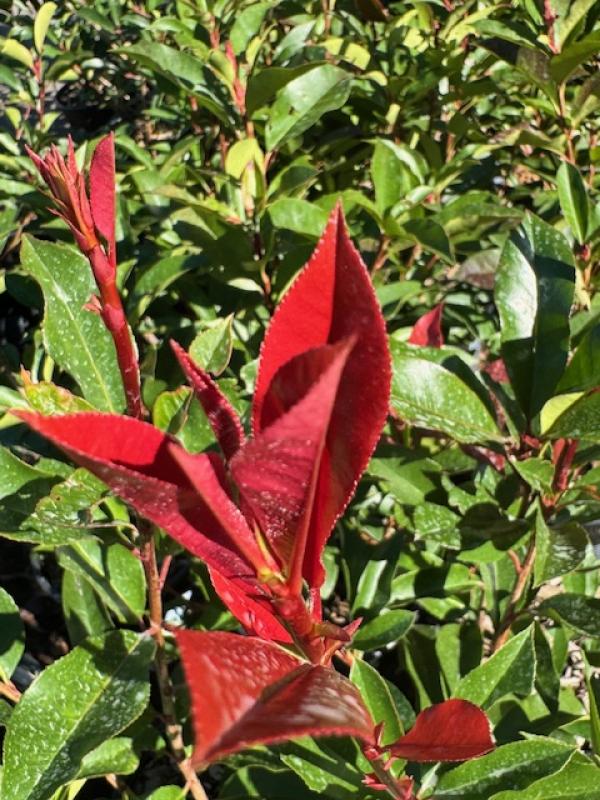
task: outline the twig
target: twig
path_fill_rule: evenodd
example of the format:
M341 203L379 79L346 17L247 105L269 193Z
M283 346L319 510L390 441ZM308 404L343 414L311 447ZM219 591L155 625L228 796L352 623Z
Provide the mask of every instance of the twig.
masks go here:
M492 650L492 654L498 651L505 643L508 638L510 632L510 628L517 616L516 608L522 596L531 573L535 560L536 551L535 542L535 537L532 535L525 558L521 566L517 569L516 562L517 577L505 612L496 633L493 643Z

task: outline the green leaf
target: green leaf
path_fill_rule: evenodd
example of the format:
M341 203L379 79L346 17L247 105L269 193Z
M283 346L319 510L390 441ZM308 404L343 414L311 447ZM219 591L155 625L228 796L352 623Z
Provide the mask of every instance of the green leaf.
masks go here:
M249 79L246 94L246 106L248 115L251 116L270 101L281 89L296 78L313 69L315 64L307 63L292 67L271 67L254 71Z
M437 254L446 262L452 264L454 263L454 257L449 239L443 227L436 221L430 218L423 219L417 218L405 222L402 227L411 237L427 251Z
M596 756L600 755L600 678L591 676L588 671L586 682L588 692L591 733L591 742L593 751Z
M413 151L409 148L386 139L375 141L371 166L371 173L375 194L376 205L380 214L384 214L400 201L404 199L411 190L425 182L424 170Z
M361 775L348 759L341 758L339 753L322 741L317 742L307 737L284 746L280 755L281 761L300 777L310 790L323 794L334 800L352 800L356 795L356 786L360 785ZM297 797L296 792L289 795L274 795L279 796Z
M522 460L517 459L511 460L511 464L518 473L534 490L543 494L551 494L555 470L554 466L550 461L537 457L533 457Z
M230 360L233 346L232 325L233 315L226 317L207 324L206 329L202 331L195 337L190 346L189 353L192 358L202 369L215 375L220 375L226 368Z
M411 353L405 345L391 341L393 377L391 400L392 409L411 425L442 431L462 443L479 443L502 439L496 423L486 406L475 392L455 374L442 365L420 357L416 348Z
M533 640L533 626L530 627L513 637L488 660L463 678L456 689L455 696L468 700L482 707L488 707L501 697L512 693L523 696L529 695L533 689L535 673L535 654Z
M386 681L373 666L360 659L354 659L351 667L350 678L359 689L363 699L376 725L384 723L382 743L387 744L394 742L404 734L404 727Z
M47 477L45 473L27 464L16 457L6 448L0 446L0 499L7 497L17 492L28 483L37 479Z
M554 80L559 83L565 80L576 68L596 55L600 50L600 32L594 31L582 39L569 45L558 54L552 57L550 64L550 72Z
M9 680L18 664L24 651L25 641L24 627L19 614L19 609L11 596L5 590L0 587L0 680L5 681Z
M39 9L35 18L33 31L34 35L34 42L37 52L41 54L51 19L56 10L57 6L55 2L45 2Z
M234 52L237 56L242 53L252 38L257 35L264 19L267 13L272 6L271 2L256 2L236 13L234 22L229 33L229 39L233 47Z
M415 620L415 614L405 610L386 610L373 619L362 624L353 639L353 647L365 651L379 648L396 641L406 634Z
M82 758L80 770L77 775L78 779L103 776L109 774L125 775L133 773L138 767L139 759L132 748L133 740L128 737L117 737L104 742Z
M13 712L4 745L3 795L14 800L48 800L56 789L77 777L85 757L111 737L119 733L141 714L149 700L148 672L154 651L154 642L147 636L141 636L130 631L116 631L103 636L91 638L45 669L24 694Z
M157 789L147 796L146 800L184 800L186 792L182 787L173 785L169 786L164 786Z
M393 579L392 586L391 600L396 603L405 603L421 597L443 597L451 594L469 591L478 586L479 582L472 575L468 567L463 564L454 563L446 566L416 569L405 572Z
M566 369L557 387L558 393L585 392L600 386L600 325L596 325L589 330L581 340Z
M535 216L529 215L519 230L513 233L503 248L496 279L495 297L501 324L502 354L516 395L524 411L530 419L540 412L544 404L552 395L565 367L569 350L569 315L574 294L575 278L572 255L568 243L560 233Z
M63 612L71 644L76 645L89 636L96 635L109 631L113 626L111 619L103 603L88 581L79 573L66 569L63 573L61 596Z
M559 14L555 22L555 33L562 49L567 40L573 31L585 17L591 9L595 6L596 0L574 0L571 2L562 4L565 13Z
M600 639L600 599L593 598L569 592L555 595L543 601L538 608L539 614L553 619L559 623L563 623L584 635Z
M45 299L45 313L43 325L44 342L48 353L60 367L70 373L80 386L86 399L100 410L118 412L124 408L125 402L123 389L112 338L98 315L83 308L97 290L88 261L74 249L63 245L42 242L27 236L23 241L21 254L23 267L40 283Z
M315 238L320 236L327 222L328 216L327 212L315 205L299 198L281 198L270 205L268 211L269 217L274 227L280 229L285 229Z
M536 553L534 570L535 584L537 585L570 572L580 565L585 557L589 542L587 534L584 528L576 522L572 521L549 528L546 523L539 507L536 516Z
M554 400L574 398L574 402L568 402L565 410L553 419L554 414L545 414L549 404L542 410L542 433L551 439L566 438L582 439L595 442L600 442L600 393L595 391L589 394L581 396L574 394L557 396Z
M509 785L516 791L522 790L535 781L563 767L573 755L574 747L555 740L536 737L531 739L519 741L501 746L491 753L458 766L443 775L436 787L435 797L441 800L484 800Z
M574 237L579 244L583 244L586 240L589 223L589 208L587 192L579 170L571 163L563 161L557 172L557 186L560 205L564 216L571 229Z
M2 53L19 62L30 69L33 69L33 64L34 60L31 51L18 41L10 38L4 41L2 48Z
M351 75L345 71L328 63L316 67L294 79L279 92L276 100L271 108L265 132L266 146L270 152L286 140L301 134L316 123L325 113L338 109L344 105L350 93Z
M494 795L490 800L597 800L600 781L600 767L590 763L582 763L575 760L556 773L542 778L521 791L503 791Z
M145 610L145 581L143 569L140 560L123 545L117 542L107 545L94 539L88 539L80 542L61 547L57 551L58 562L63 569L76 573L88 582L109 609L113 611L120 622L137 623Z

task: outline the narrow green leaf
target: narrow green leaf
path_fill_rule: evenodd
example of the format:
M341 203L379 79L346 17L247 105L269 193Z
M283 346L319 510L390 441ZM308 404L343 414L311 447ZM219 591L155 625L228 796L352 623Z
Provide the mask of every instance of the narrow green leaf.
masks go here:
M41 54L51 19L56 10L57 6L55 2L45 2L39 9L35 18L33 31L34 35L34 42L37 52Z
M533 626L530 627L513 637L488 660L465 676L458 685L454 696L468 700L482 707L488 707L501 697L512 693L523 696L529 695L533 689L535 673L535 654L533 642Z
M272 6L271 2L257 2L243 9L235 15L235 20L229 32L229 39L236 55L241 54L254 36L258 34L263 21L267 13Z
M97 635L109 631L113 626L111 619L103 603L88 581L75 571L65 570L63 574L61 596L64 617L71 643L76 645L89 636Z
M404 734L404 727L387 684L385 680L374 667L362 660L354 659L350 673L350 679L359 689L363 699L376 725L384 722L384 728L382 740L385 745L394 742Z
M3 795L14 800L48 800L56 789L77 777L85 757L111 737L119 733L141 714L149 700L148 670L155 649L151 638L128 631L116 631L101 637L91 638L45 669L24 694L13 712L4 745Z
M107 545L94 539L88 539L83 541L60 547L57 551L58 560L63 569L75 572L88 582L103 601L116 615L119 621L133 623L138 622L144 611L145 605L145 581L143 569L140 560L123 545L117 542Z
M443 775L436 788L435 797L441 800L484 800L509 785L516 791L522 790L538 779L562 768L573 754L575 748L556 740L537 737L504 745L489 754L456 767Z
M600 386L600 325L596 325L585 334L578 345L557 387L557 393L585 392Z
M600 756L600 678L590 676L589 671L586 680L589 702L590 721L591 731L591 742L593 751L596 756Z
M379 648L396 641L406 634L415 620L415 614L405 610L386 610L373 619L362 624L353 639L353 647L365 651Z
M24 651L25 641L24 627L19 614L19 609L10 594L0 587L0 680L5 681L9 680L18 664Z
M226 317L207 324L206 329L200 332L191 343L189 351L191 357L201 368L215 375L220 375L226 368L230 360L233 346L232 324L233 316Z
M23 45L18 40L8 38L4 42L2 48L2 53L19 62L30 69L33 69L33 56L30 50Z
M538 585L553 578L561 576L573 570L580 565L585 557L589 540L585 529L574 521L565 523L549 528L539 508L536 515L536 554L534 570L535 584Z
M577 242L582 245L586 240L589 221L589 206L587 192L579 170L571 163L563 161L557 172L557 186L560 205L566 220Z
M574 294L575 276L571 251L563 235L537 217L529 215L519 230L512 234L503 249L497 273L495 296L501 324L502 354L517 398L529 419L535 417L552 394L563 372L568 357L570 332L569 315Z
M45 299L45 313L43 327L44 341L48 353L60 367L70 373L80 386L85 397L100 410L118 412L124 408L125 403L121 377L118 369L113 341L99 316L85 309L85 305L97 290L87 260L71 247L39 241L25 236L21 253L23 267L40 283Z

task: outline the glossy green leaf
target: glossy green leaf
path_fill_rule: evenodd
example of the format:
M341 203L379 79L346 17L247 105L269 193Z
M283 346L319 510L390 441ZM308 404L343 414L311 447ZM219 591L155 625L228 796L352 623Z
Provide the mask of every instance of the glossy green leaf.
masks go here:
M541 603L538 609L540 615L549 617L574 629L583 635L600 638L600 599L593 598L578 594L568 592L562 594L558 594L548 598Z
M534 572L536 585L565 574L579 566L585 557L589 540L585 529L575 521L565 523L550 527L546 523L539 508L536 517L536 554Z
M496 794L490 800L597 800L600 781L600 767L591 763L586 764L573 760L573 762L554 774L542 778L521 791L503 791Z
M28 483L34 480L47 477L43 472L25 463L15 456L6 448L0 446L0 499L12 495Z
M379 648L396 641L406 634L414 621L415 616L412 612L403 610L388 610L381 613L373 619L363 623L353 638L353 646L360 650L371 650Z
M391 403L393 410L404 420L410 424L425 428L442 431L461 443L479 443L501 439L498 428L488 409L476 393L455 374L441 365L409 352L405 346L392 342L393 377Z
M550 71L553 78L557 83L564 81L578 67L593 56L600 52L600 32L593 31L582 39L576 42L572 42L559 53L552 58L550 64Z
M0 680L8 681L16 668L24 651L25 639L24 628L19 613L19 609L11 596L5 590L0 587Z
M334 749L323 742L306 737L288 744L284 747L280 757L283 763L297 774L311 791L319 793L338 800L352 800L356 794L356 788L360 783L362 777L360 772ZM294 792L290 797L297 797Z
M45 299L45 314L43 328L45 346L50 356L77 381L86 399L100 410L118 412L124 408L124 395L113 342L100 317L85 309L85 305L97 290L87 260L74 249L63 245L53 244L26 237L23 242L21 255L23 267L40 283Z
M61 547L57 551L58 563L66 570L72 571L87 581L106 605L117 617L118 621L134 623L140 620L145 608L145 581L143 569L140 560L123 545L117 542L107 545L92 538Z
M18 40L8 38L10 39L5 39L2 48L2 53L19 62L30 69L33 69L33 56L30 50L23 45Z
M322 209L302 199L296 198L282 198L277 200L269 206L269 216L274 227L293 231L317 239L321 234L327 222L328 214Z
M230 360L233 346L232 327L232 315L212 322L195 337L190 346L189 351L191 357L202 369L215 375L220 375L226 368Z
M550 414L544 419L545 407L542 416L542 431L544 435L553 439L566 438L583 439L600 443L600 392L593 392L586 395L571 395L575 402L568 402L566 409L554 417ZM560 397L569 397L565 395Z
M502 354L516 395L524 411L530 419L537 415L554 390L566 365L569 346L569 314L573 300L575 275L571 251L562 234L535 216L529 215L519 230L512 234L503 249L497 273L495 297L501 321Z
M109 631L113 626L112 622L104 604L88 580L79 573L71 570L64 570L62 579L61 596L63 612L70 640L73 645L79 644L83 639Z
M40 7L35 17L33 30L34 36L34 43L38 53L42 52L48 29L52 18L57 8L56 2L45 2Z
M480 800L487 798L510 785L516 791L521 791L536 780L562 768L572 756L574 748L557 740L536 737L503 745L491 753L456 767L443 775L436 788L435 797L441 800Z
M397 740L404 732L402 721L392 697L388 684L375 668L363 660L354 659L350 673L350 679L359 689L363 699L376 725L384 722L382 742L388 744Z
M589 204L586 189L579 170L572 164L564 160L557 171L557 183L558 193L561 209L577 242L582 245L586 240L589 221Z
M128 737L116 737L105 742L89 753L82 760L78 775L79 779L83 778L98 777L110 774L124 775L133 773L138 767L139 759L132 748L132 739Z
M267 150L273 150L286 140L300 135L319 120L325 113L341 108L349 97L351 81L349 73L330 64L325 64L316 67L294 79L281 90L271 109L265 133Z
M596 325L589 330L580 341L557 387L557 393L583 392L600 386L600 325Z
M422 246L425 251L433 253L439 256L448 263L454 264L454 257L450 241L443 227L436 221L430 218L424 219L417 218L410 220L403 224L403 228L410 237L414 239L416 243Z
M535 491L548 495L552 493L552 487L555 471L555 466L548 460L537 457L533 457L525 459L515 459L511 462L515 470Z
M90 639L47 668L25 693L13 712L4 745L4 763L3 792L13 800L47 800L58 787L76 778L81 769L84 758L111 737L119 733L142 713L149 700L148 672L155 645L150 638L127 631L118 631Z
M229 36L234 51L236 55L241 54L246 47L253 36L257 35L264 19L269 10L273 6L268 2L259 2L251 4L247 7L242 9L236 16L230 31Z
M490 658L463 678L455 691L455 696L468 700L482 707L489 707L497 700L507 694L526 696L532 692L535 673L535 654L533 642L533 627L531 626L513 637Z

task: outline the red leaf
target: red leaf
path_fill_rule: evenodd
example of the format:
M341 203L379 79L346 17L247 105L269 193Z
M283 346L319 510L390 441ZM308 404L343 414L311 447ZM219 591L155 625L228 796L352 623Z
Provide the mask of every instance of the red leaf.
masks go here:
M224 632L179 631L176 635L191 696L195 738L195 746L192 761L196 766L220 759L224 756L256 744L277 742L305 735L340 735L357 736L370 744L372 740L373 723L354 685L332 669L303 662L276 645L257 639Z
M289 392L291 387L309 383L310 387L305 396L243 447L231 462L231 473L249 508L255 516L269 544L279 560L292 592L299 593L302 585L302 567L311 515L314 506L316 485L327 433L342 374L354 344L353 341L344 340L334 345L326 345L295 357L282 368L275 378L274 384L281 375L281 389Z
M198 366L178 343L172 341L171 346L189 383L193 389L208 418L217 440L226 459L232 458L245 440L244 432L238 415L212 378Z
M116 194L115 183L115 159L114 136L112 132L99 142L92 157L89 176L90 184L90 204L95 227L108 244L108 251L113 267L116 259L115 234Z
M509 383L510 381L503 358L499 358L490 362L484 367L484 371L497 383Z
M291 644L293 640L291 635L273 613L271 604L267 596L259 594L259 588L246 580L236 578L228 579L215 570L210 570L210 575L213 586L221 600L231 612L242 624L249 633L254 634L265 640Z
M466 700L452 699L427 708L418 715L413 728L389 748L394 756L416 762L462 761L480 756L492 750L494 746L489 720L481 709Z
M176 541L227 577L254 577L254 572L240 551L237 539L242 531L241 516L220 484L209 455L190 456L173 440L151 425L131 418L99 413L81 413L64 416L44 416L27 412L14 412L25 422L65 452L78 464L88 469L137 510L140 514L166 530ZM195 488L179 463L186 463L188 473L194 472ZM195 468L191 469L187 459L193 460Z
M443 346L444 340L441 323L443 308L443 303L439 303L435 308L421 316L414 326L407 342L414 345L438 348Z
M320 586L325 577L320 554L335 522L346 506L377 442L387 415L391 376L390 359L384 322L367 270L347 234L341 209L338 205L332 214L324 234L311 258L281 302L272 320L263 343L253 409L253 426L256 436L271 424L306 392L296 397L285 396L283 406L276 391L274 379L278 371L293 358L313 348L338 342L354 335L357 342L350 355L342 376L321 460L303 567L303 575L313 589Z

